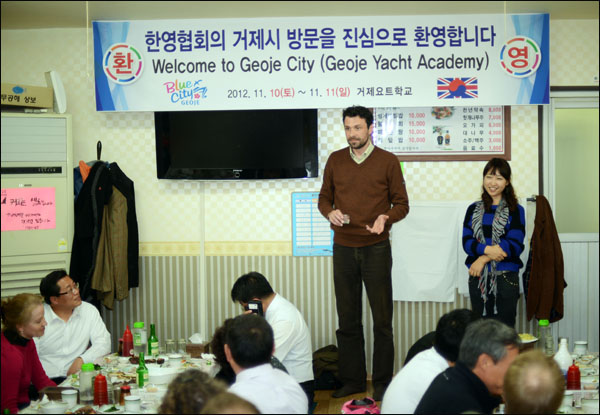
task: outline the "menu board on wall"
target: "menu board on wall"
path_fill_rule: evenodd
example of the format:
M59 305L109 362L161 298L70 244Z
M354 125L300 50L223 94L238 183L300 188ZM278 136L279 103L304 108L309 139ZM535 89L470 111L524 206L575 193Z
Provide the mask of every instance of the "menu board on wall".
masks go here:
M10 231L56 229L56 215L55 188L50 187L29 188L1 188L1 232Z
M373 140L377 146L395 154L402 160L487 160L492 157L502 157L510 160L510 108L499 106L474 106L468 107L442 106L436 107L394 108L374 108L374 119Z

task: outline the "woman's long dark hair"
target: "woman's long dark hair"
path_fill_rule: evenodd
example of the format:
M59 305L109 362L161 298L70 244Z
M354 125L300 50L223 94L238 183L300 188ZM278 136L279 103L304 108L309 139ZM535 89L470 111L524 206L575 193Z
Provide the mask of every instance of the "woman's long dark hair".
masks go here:
M506 160L499 158L492 158L486 165L483 170L483 177L490 173L494 174L498 173L508 182L502 194L508 206L510 211L515 211L518 205L518 201L513 188L511 178L511 169L509 164ZM493 202L491 197L482 185L482 200L484 204L485 211L491 207Z

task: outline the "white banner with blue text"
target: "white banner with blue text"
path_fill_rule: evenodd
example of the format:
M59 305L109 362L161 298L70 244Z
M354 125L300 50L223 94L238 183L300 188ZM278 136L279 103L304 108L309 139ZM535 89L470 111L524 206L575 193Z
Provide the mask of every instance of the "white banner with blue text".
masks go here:
M96 105L97 111L167 111L300 108L341 108L353 105L372 107L481 106L548 104L549 97L549 14L445 15L346 17L292 17L268 18L123 21L93 21Z

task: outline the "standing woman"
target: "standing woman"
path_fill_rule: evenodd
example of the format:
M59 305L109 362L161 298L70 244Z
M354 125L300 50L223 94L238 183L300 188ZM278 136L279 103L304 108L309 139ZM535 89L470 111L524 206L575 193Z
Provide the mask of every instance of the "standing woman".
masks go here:
M47 324L44 318L44 309L42 296L26 293L17 295L9 299L2 300L1 307L2 330L1 339L1 405L2 411L9 409L11 413L17 413L19 409L26 407L30 403L29 388L32 383L37 391L49 386L57 386L54 382L48 378L40 362L33 337L42 337Z
M470 205L465 216L463 230L463 247L468 256L465 263L469 271L469 292L473 310L481 316L497 319L513 328L516 320L516 308L519 297L519 270L523 265L520 256L524 249L525 225L525 216L523 207L519 205L511 182L511 168L506 160L494 157L486 165L483 171L483 184L482 199Z

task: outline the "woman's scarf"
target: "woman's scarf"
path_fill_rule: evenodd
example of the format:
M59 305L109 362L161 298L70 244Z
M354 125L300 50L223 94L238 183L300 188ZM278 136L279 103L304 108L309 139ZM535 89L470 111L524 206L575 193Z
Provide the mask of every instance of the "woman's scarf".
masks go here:
M484 266L479 282L479 287L484 304L483 311L483 316L486 316L486 304L488 294L494 294L494 314L497 314L496 302L497 288L496 261L491 260L488 265ZM509 210L508 205L503 198L496 209L492 225L492 245L499 245L501 236L504 234L506 225L509 218ZM483 201L479 201L476 205L472 219L472 226L475 239L480 243L486 245L487 243L483 231L483 218L485 210ZM489 290L487 293L486 291L487 282L491 271Z

